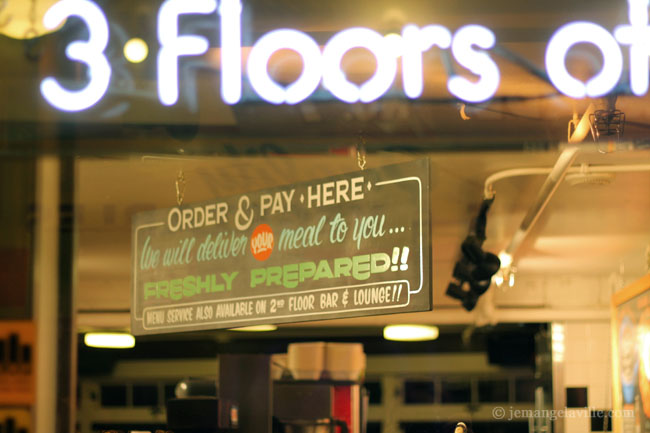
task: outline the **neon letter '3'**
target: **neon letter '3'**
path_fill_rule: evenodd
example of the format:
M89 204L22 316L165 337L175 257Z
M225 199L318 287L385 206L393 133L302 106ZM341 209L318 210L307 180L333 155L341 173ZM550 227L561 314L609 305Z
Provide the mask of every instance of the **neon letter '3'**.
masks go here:
M88 41L70 43L65 50L68 58L85 63L88 67L89 82L82 90L68 90L61 86L55 78L47 77L41 83L40 89L43 96L49 104L61 110L74 112L88 109L98 102L105 94L109 86L111 75L111 67L104 53L109 38L108 23L101 9L94 2L87 0L63 0L52 6L46 13L43 20L45 28L54 29L70 16L76 16L83 20L88 29L89 35Z

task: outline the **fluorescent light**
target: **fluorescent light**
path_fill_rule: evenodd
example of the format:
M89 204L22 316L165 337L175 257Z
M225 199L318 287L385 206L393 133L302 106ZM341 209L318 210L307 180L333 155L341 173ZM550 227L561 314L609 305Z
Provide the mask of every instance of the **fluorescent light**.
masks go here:
M148 46L145 41L139 38L132 38L125 44L124 49L124 55L127 60L132 63L140 63L146 59L148 55Z
M437 326L419 325L389 325L384 328L383 335L386 340L399 341L424 341L437 339L439 335L439 330Z
M101 348L109 348L120 349L131 348L135 346L135 340L134 336L127 333L107 332L92 332L85 334L84 339L85 344L90 347Z
M228 329L231 331L250 332L267 332L274 331L278 329L276 325L266 324L268 325L257 325L237 328Z

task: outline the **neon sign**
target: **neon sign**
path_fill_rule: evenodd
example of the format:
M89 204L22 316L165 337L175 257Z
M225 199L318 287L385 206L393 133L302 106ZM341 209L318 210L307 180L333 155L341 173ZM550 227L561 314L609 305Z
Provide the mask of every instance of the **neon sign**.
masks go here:
M479 78L474 81L453 73L447 80L447 90L460 100L475 103L487 101L495 95L500 83L500 70L488 52L496 45L496 37L490 29L479 25L466 25L452 33L442 25L417 26L410 24L403 28L399 50L392 49L383 35L371 29L359 27L346 29L336 33L322 48L309 34L293 29L271 30L252 45L245 67L246 75L253 90L261 99L272 104L297 104L309 98L321 85L336 98L347 103L371 102L380 98L393 86L397 73L397 61L401 55L403 91L408 98L415 99L422 95L424 78L422 54L434 47L450 51L456 63ZM646 94L649 86L648 65L650 54L650 27L648 23L648 0L628 0L630 24L617 26L612 33L594 22L571 22L558 29L551 38L546 48L545 65L550 82L562 93L573 98L599 97L607 94L617 86L623 73L623 59L621 45L630 46L630 88L637 97ZM218 13L221 48L221 98L227 105L241 102L243 81L241 23L242 4L240 0L165 0L158 11L157 34L160 47L157 60L157 78L158 98L163 105L170 106L177 103L179 96L179 56L202 56L209 48L209 41L201 35L179 34L178 22L181 15ZM60 110L73 112L88 109L101 100L107 91L111 76L111 67L104 53L109 39L109 26L103 11L91 0L62 0L51 7L44 17L45 27L55 28L70 16L78 16L87 26L90 36L88 41L77 41L68 45L66 52L69 59L87 64L89 81L81 90L67 90L53 77L47 77L41 83L41 92L48 103ZM571 75L564 63L571 48L580 42L594 45L603 55L603 65L597 74L584 82ZM285 49L293 50L302 58L303 68L298 78L287 86L277 83L269 74L268 63L273 53ZM372 76L360 85L350 82L341 68L341 62L346 53L355 48L364 48L376 58L376 67Z
M604 28L596 24L588 22L574 22L561 27L553 36L549 42L546 53L546 67L550 80L559 91L573 98L594 97L600 97L610 92L619 81L623 65L622 53L614 37ZM604 58L602 69L585 83L570 75L566 68L565 59L570 48L576 43L589 43L595 45L601 52Z
M594 98L604 96L614 89L620 81L623 71L623 56L619 44L630 45L630 86L633 93L638 96L644 95L648 90L648 60L650 53L648 42L650 31L648 24L648 8L649 0L628 0L629 16L630 25L622 25L615 28L614 35L599 25L591 22L575 22L567 24L556 31L547 45L545 62L548 75L552 83L561 93L574 98L582 98L586 96ZM600 71L584 83L569 74L565 64L566 57L571 47L579 43L589 43L599 49L603 57L603 64Z
M650 48L647 43L650 37L650 27L648 24L648 0L628 0L629 8L629 17L630 25L622 25L615 28L614 33L617 40L622 44L630 45L630 83L632 92L639 97L648 92L648 58L650 55Z
M41 92L45 99L53 106L64 111L80 111L89 108L101 100L108 88L111 75L111 67L104 53L109 39L108 23L101 9L94 2L87 0L65 0L54 5L47 11L44 17L44 26L48 29L54 29L70 16L78 16L86 23L89 33L89 39L85 42L74 42L68 45L66 52L69 59L86 63L88 67L89 80L87 85L81 90L71 91L62 87L54 77L47 77L41 83Z
M318 45L311 37L302 32L290 29L280 29L268 33L258 40L252 49L248 58L247 71L249 80L253 88L262 99L274 104L295 104L301 102L315 91L321 80L321 53ZM304 66L301 74L296 81L285 88L277 84L268 74L267 65L269 60L273 53L284 48L288 48L294 50L301 56ZM234 99L226 102L232 104L240 101ZM242 78L238 77L240 84Z
M210 14L217 8L216 0L194 0L190 2L182 0L168 0L161 5L158 15L158 38L160 45L157 63L158 77L158 95L161 103L168 106L177 103L179 90L178 63L178 57L182 55L201 55L207 52L209 45L207 38L191 35L178 36L178 19L181 14Z

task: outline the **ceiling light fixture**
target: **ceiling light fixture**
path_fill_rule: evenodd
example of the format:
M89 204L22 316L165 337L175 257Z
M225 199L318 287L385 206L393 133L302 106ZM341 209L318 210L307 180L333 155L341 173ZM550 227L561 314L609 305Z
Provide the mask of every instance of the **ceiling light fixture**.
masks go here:
M146 59L148 55L148 46L145 41L139 38L132 38L125 44L124 49L124 55L127 60L132 63L140 63Z
M84 335L84 342L87 346L97 348L122 349L133 348L135 345L135 337L130 334L122 332L89 332Z
M383 335L386 340L397 341L428 341L437 339L439 335L439 330L437 326L405 324L398 325L389 325L383 328Z
M624 133L625 123L625 113L616 109L610 109L606 110L596 110L594 113L590 114L590 122L593 130L591 130L594 141L599 141L601 136L609 137L616 136L616 140L619 142Z
M59 0L25 0L21 1L11 0L2 0L0 3L0 33L11 38L16 39L29 40L52 32L58 29L49 29L44 26L42 22L44 13Z

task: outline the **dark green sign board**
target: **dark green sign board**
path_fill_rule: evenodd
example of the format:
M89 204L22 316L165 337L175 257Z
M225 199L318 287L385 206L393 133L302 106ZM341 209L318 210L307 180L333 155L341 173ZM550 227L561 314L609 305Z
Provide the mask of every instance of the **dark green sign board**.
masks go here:
M141 213L134 216L132 231L132 293L131 328L135 335L237 327L431 310L431 282L429 160L423 160L363 171L193 204Z

